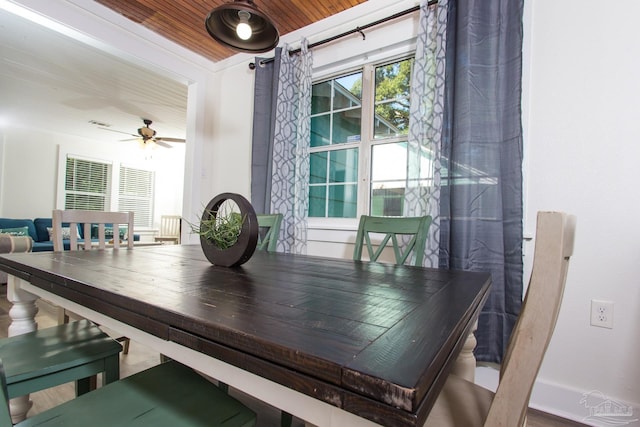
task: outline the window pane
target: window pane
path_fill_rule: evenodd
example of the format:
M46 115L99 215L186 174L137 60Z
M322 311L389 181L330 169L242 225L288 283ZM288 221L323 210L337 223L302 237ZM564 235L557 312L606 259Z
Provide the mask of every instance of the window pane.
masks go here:
M405 181L407 176L407 142L400 142L398 143L379 144L372 147L372 170L371 175L373 183L389 181Z
M310 146L315 147L352 142L359 142L361 138L362 73L358 72L329 81L316 84L312 86L312 102L311 137Z
M357 182L358 166L358 149L348 149L344 150L336 150L330 152L330 168L329 172L330 176L330 182Z
M355 218L357 211L357 184L350 184L348 185L333 185L329 187L329 194L328 217Z
M381 101L399 98L397 97L409 98L410 92L410 83L412 70L414 59L412 58L398 62L382 66L376 67L375 73L376 101Z
M331 107L331 81L312 85L312 105L311 114L316 114L330 111Z
M404 135L408 135L409 123L409 104L407 99L407 102L389 102L376 105L374 121L374 130L375 138L390 137Z
M311 153L310 156L309 217L355 217L357 209L358 148ZM336 186L332 183L341 183Z
M333 144L352 142L356 142L360 141L361 125L361 108L358 108L345 111L334 113L333 118L334 122L333 127Z
M362 73L357 73L351 75L338 78L334 81L334 99L333 110L347 108L361 105L362 89Z
M322 185L323 186L310 186L309 191L309 217L325 217L326 205L326 186Z
M413 63L413 59L406 60L382 66L376 68L375 75L375 103L376 101L374 124L374 134L376 138L392 136L405 135L408 133L410 94L410 86Z
M403 216L404 196L405 188L381 188L377 189L373 189L371 199L371 215L376 216Z
M331 144L330 126L331 128L330 119L330 115L326 114L321 116L311 117L311 126L310 130L311 136L310 146L313 147L329 145Z
M371 215L386 216L403 216L404 195L407 176L407 142L401 142L399 143L379 144L372 147L371 195L371 204L370 209Z
M318 153L310 153L310 184L321 183L327 183L327 162L328 152L320 152Z

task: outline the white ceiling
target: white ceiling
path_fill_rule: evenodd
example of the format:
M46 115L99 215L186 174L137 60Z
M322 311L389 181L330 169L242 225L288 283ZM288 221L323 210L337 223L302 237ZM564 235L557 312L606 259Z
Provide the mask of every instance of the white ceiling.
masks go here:
M6 11L0 8L0 126L6 123L16 126L70 134L96 141L118 141L130 138L126 134L106 131L88 122L93 120L110 125L110 129L137 135L137 129L143 125L142 118L147 118L153 121L152 127L159 137L185 138L187 94L187 86L143 67L126 61Z

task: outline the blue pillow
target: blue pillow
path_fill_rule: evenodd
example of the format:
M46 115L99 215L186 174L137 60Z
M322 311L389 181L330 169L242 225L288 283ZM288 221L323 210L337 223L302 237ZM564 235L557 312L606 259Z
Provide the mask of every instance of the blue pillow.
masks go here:
M34 222L30 219L20 219L4 218L0 218L0 229L19 228L28 227L28 234L34 241L38 241L38 236L35 227Z
M7 234L13 236L29 236L29 231L27 226L23 226L25 227L8 228L0 229L0 234Z
M36 218L33 222L35 226L35 230L37 233L37 241L41 242L45 242L50 241L50 236L49 229L53 229L52 222L52 218ZM78 236L81 240L83 237L83 229L82 224L78 224ZM68 227L71 225L68 223L63 223L62 227Z
M114 238L113 231L113 226L105 226L105 239L109 240ZM91 239L98 239L99 230L99 226L97 224L93 224L91 228ZM123 227L119 227L119 237L122 241L126 237L127 233L127 228L129 228L125 226Z
M42 242L49 241L50 237L48 232L48 228L52 228L52 218L34 218L34 223L37 234L37 241Z

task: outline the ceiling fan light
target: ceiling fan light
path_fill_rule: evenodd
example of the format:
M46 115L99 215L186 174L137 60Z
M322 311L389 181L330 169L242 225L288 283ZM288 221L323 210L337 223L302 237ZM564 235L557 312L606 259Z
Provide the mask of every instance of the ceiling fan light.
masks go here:
M144 138L151 138L156 134L155 130L152 129L148 127L141 127L143 128L139 128L138 131L139 135L143 137Z
M212 38L224 45L238 51L253 53L266 52L276 47L279 40L279 33L272 21L254 5L253 0L234 0L233 2L224 4L212 10L205 20L205 27ZM241 24L246 24L251 32L247 38L246 27Z

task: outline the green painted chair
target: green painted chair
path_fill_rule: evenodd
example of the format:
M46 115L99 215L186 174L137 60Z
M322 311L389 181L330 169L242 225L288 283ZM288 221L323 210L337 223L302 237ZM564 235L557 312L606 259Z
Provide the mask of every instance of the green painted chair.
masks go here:
M4 362L4 368L8 398L11 399L70 382L76 381L76 395L80 396L95 388L94 376L101 372L103 385L119 380L119 356L122 346L103 332L94 324L86 320L82 320L6 338L0 339L0 357Z
M276 214L268 215L262 214L257 216L258 222L260 230L257 247L258 250L266 250L269 252L275 252L279 235L281 223L283 218L283 214Z
M355 247L352 259L358 261L362 259L363 246L366 246L370 261L377 261L390 240L391 241L396 264L400 265L405 264L412 252L414 261L412 265L421 267L424 258L426 241L432 220L431 216L411 217L378 217L363 215L360 220L355 242ZM383 236L379 244L372 242L371 234ZM412 236L408 243L404 245L400 236Z
M16 427L56 426L73 427L110 427L114 426L195 427L250 427L256 424L256 414L238 401L226 394L193 370L176 362L171 361L156 366L121 380L112 383L52 408L18 423ZM0 425L10 427L11 423L7 401L7 387L4 370L0 361Z

